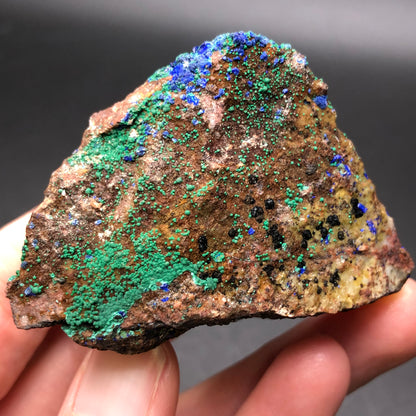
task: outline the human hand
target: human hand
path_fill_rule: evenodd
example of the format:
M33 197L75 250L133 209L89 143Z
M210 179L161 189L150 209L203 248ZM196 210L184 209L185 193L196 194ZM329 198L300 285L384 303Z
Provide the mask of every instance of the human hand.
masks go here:
M416 356L416 283L410 279L400 292L353 311L307 319L285 334L269 342L248 357L182 394L178 402L179 372L175 354L169 343L141 355L125 356L112 352L91 350L78 346L57 328L29 331L19 330L14 326L8 301L4 296L6 281L18 268L21 248L28 216L26 215L0 230L0 415L8 416L17 415L154 415L200 416L211 415L330 415L335 413L347 393L361 386L380 374Z

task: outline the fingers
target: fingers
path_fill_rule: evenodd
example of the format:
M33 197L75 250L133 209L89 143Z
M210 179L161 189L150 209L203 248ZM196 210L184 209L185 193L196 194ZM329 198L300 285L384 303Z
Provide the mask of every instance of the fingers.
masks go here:
M35 415L54 416L58 413L75 373L88 350L76 344L57 327L50 330L44 341L35 353L22 374L6 397L0 403L0 414L6 416Z
M350 374L350 367L348 358L343 348L332 338L325 336L317 336L302 340L282 350L268 368L261 379L237 413L237 416L248 416L255 415L270 416L278 414L287 416L308 415L320 415L325 416L334 415L341 404L348 390Z
M374 303L353 311L307 319L285 334L271 341L248 357L182 394L179 401L178 416L193 415L196 408L201 416L217 412L222 415L231 415L247 398L278 354L286 347L308 337L321 333L333 338L345 349L351 364L351 372L350 391L367 382L379 374L406 361L416 355L416 334L414 330L416 326L416 282L408 280L400 292L381 299Z
M17 329L14 324L12 316L9 302L5 295L5 289L8 278L12 276L20 266L21 250L25 236L25 228L29 218L30 214L26 214L0 230L0 381L0 399L5 396L29 360L35 350L42 341L47 332L47 329L41 329L28 331Z
M373 304L345 313L347 317L343 317L344 313L326 317L316 324L315 330L329 334L335 338L345 349L349 357L352 368L352 378L350 388L350 392L366 383L378 375L416 356L416 281L409 279L400 292L381 299Z
M194 416L196 413L199 416L209 416L216 414L223 416L234 415L246 398L255 387L258 382L279 351L276 345L272 345L266 344L254 353L228 368L205 380L199 384L181 394L179 398L177 416ZM276 339L282 341L283 337Z
M169 343L166 343L148 352L132 356L125 356L109 351L93 351L87 356L76 374L64 403L59 414L60 416L73 415L98 415L102 416L111 415L122 415L167 416L175 414L179 385L179 372L175 353Z

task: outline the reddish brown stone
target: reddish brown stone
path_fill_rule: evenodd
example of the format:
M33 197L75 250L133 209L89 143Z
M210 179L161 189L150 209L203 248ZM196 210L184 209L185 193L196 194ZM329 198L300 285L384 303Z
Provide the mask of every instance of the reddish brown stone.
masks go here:
M58 324L81 345L130 353L145 351L200 324L221 324L245 317L296 317L355 308L400 289L414 266L408 253L401 247L392 221L378 199L350 140L336 127L336 113L327 97L327 85L310 71L303 56L287 45L279 45L261 36L243 32L219 36L157 72L119 104L93 115L77 152L63 162L62 166L53 174L42 204L33 214L27 229L21 270L7 285L16 325L25 329Z

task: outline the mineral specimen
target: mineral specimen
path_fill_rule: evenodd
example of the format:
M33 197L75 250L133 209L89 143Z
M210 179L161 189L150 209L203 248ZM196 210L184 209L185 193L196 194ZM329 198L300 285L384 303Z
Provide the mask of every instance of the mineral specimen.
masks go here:
M311 73L305 57L286 44L279 44L248 31L221 35L185 54L157 72L123 101L93 115L79 147L52 176L42 205L32 214L23 248L21 268L7 285L16 325L23 329L60 324L67 334L82 345L128 353L143 352L200 324L223 324L244 317L295 317L355 308L400 289L414 266L408 253L401 247L392 220L376 197L374 189L350 140L336 127L336 112L327 97L327 85Z

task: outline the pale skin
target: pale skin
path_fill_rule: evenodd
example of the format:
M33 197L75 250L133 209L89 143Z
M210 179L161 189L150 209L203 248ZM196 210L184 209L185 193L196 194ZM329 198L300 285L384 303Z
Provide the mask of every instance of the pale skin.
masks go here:
M381 299L358 310L306 319L288 332L274 339L241 361L178 396L179 372L175 351L168 342L149 352L131 356L124 356L116 353L91 350L77 345L57 328L24 331L14 327L9 303L4 294L7 280L19 266L21 247L29 215L25 214L0 230L0 412L2 416L27 415L101 415L204 416L289 415L316 415L323 416L335 414L346 395L386 371L414 357L416 352L416 282L409 279L400 292Z

